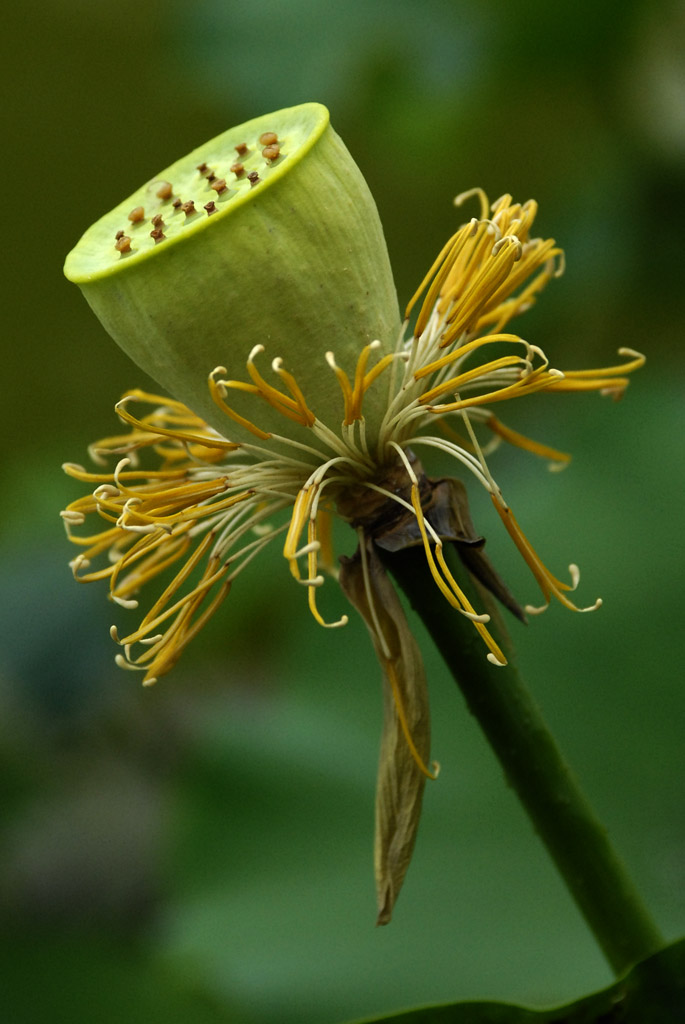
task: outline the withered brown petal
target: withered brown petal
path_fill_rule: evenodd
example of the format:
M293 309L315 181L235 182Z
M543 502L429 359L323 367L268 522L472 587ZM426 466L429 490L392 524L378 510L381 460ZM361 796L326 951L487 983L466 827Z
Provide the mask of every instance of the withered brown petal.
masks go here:
M450 511L455 532L462 533L461 537L455 535L456 546L460 559L470 574L505 607L523 623L528 622L525 613L485 553L484 548L484 539L478 537L471 522L466 489L461 481L451 478L446 478L437 482L436 488L447 488L440 503L443 507L447 506Z
M393 585L374 549L373 541L367 540L366 550L369 587L373 609L366 588L360 550L353 557L341 559L340 583L344 593L363 618L369 630L383 673L384 714L376 797L375 851L374 856L379 925L389 922L411 858L418 828L426 776L419 768L408 744L399 716L391 679L395 681L411 738L422 761L427 766L430 753L430 722L426 679L422 658Z
M441 540L454 543L462 562L472 576L522 622L527 622L525 613L484 552L485 539L477 534L471 521L466 488L460 480L451 478L433 480L423 477L424 489L422 504L424 514ZM419 525L413 512L406 511L379 530L374 530L373 537L376 544L385 551L394 552L421 545L423 541Z

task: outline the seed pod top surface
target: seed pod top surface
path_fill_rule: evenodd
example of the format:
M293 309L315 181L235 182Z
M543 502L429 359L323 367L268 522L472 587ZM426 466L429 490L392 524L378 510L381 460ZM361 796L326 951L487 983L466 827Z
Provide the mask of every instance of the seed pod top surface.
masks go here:
M231 129L200 146L153 178L90 227L67 257L64 269L67 278L77 284L84 284L126 269L129 263L137 263L159 253L158 244L151 235L155 219L161 216L165 248L210 228L209 216L224 217L254 198L255 194L269 188L312 148L328 126L330 114L322 104L309 103L273 114L265 115ZM266 126L278 124L279 132L267 131ZM215 208L205 213L205 205L212 202ZM130 244L116 245L127 237Z

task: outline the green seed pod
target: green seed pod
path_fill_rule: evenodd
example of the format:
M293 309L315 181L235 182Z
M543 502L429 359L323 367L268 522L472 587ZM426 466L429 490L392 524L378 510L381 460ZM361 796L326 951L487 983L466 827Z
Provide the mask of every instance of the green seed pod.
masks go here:
M269 364L276 357L295 378L315 416L337 431L344 415L341 388L325 357L328 350L351 377L362 346L378 338L381 354L393 350L401 324L387 251L375 204L361 173L330 124L328 110L318 103L308 103L254 119L211 140L157 175L90 228L65 260L65 275L80 286L88 302L111 336L150 376L218 430L239 441L247 438L240 425L229 422L211 399L206 378L217 365L226 366L228 378L244 380L246 359L255 345L265 346L260 371L282 389L282 380L271 375ZM265 430L283 433L288 427L279 411L249 393L230 390L230 406ZM363 408L369 433L374 436L382 410L382 389L372 389Z

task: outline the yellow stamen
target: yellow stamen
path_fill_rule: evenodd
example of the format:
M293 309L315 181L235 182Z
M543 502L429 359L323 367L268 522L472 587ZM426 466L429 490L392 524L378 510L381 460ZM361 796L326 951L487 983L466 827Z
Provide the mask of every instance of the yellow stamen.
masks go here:
M268 383L259 372L254 361L255 356L264 351L264 346L256 345L252 350L247 361L247 369L251 378L258 388L261 396L280 413L288 418L307 426L311 426L315 418L302 399L300 403L301 392L296 385L295 398L289 397ZM232 382L224 380L223 384L228 387L232 386ZM290 377L285 371L281 371L281 376Z
M140 479L145 481L152 480L179 480L187 477L187 470L149 470L137 469L135 470L128 470L117 475L117 479L123 481L132 481ZM75 463L64 463L61 468L68 475L83 482L104 483L110 483L114 477L112 473L92 473Z
M421 504L418 480L406 455L398 444L391 442L404 464L411 482L411 503L421 535L424 549L430 572L442 594L454 608L471 620L489 649L488 660L501 667L507 664L507 659L484 625L490 618L486 615L478 615L449 570L442 553L442 542L432 530L437 560L445 576L441 575L432 552L426 522Z
M314 581L323 580L318 575L318 559L319 543L317 537L317 527L316 520L310 518L308 526L308 574L310 582L308 586L308 595L309 609L319 625L328 628L335 628L346 625L349 620L347 615L343 615L339 620L332 622L326 622L319 612L316 603L316 585Z
M329 351L325 357L328 364L335 374L342 392L344 403L344 423L348 425L353 422L354 417L352 415L353 391L348 375L342 368L337 365L334 354Z
M207 435L203 436L188 434L177 429L165 428L150 421L141 421L128 412L127 405L128 401L145 401L154 400L156 396L149 396L142 392L134 390L124 395L120 401L115 405L116 412L122 420L141 430L154 434L171 437L175 440L200 445L206 448L216 448L225 451L236 450L240 445Z
M115 599L126 598L177 561L186 553L191 542L187 532L171 539L160 531L159 535L147 535L139 539L140 548L136 545L116 563L111 577L110 590ZM130 567L139 558L143 559L132 572ZM128 573L119 581L119 576L125 572Z
M297 406L302 415L304 424L308 426L312 426L316 417L308 407L304 396L294 376L282 367L282 360L276 358L272 364L274 370L285 382L294 397Z
M216 567L219 561L215 555L210 558L200 581L194 588L169 607L165 607L172 596L176 593L195 567L207 548L214 541L214 536L210 533L206 537L142 621L138 629L120 642L124 645L131 645L140 640L150 633L155 631L160 624L174 615L199 596L204 595L227 571L229 567L225 564Z
M423 366L414 373L414 378L418 380L437 372L457 360L461 361L473 352L484 346L501 342L521 345L528 349L530 348L525 341L516 335L508 333L494 333L471 341L459 346L445 355Z
M478 615L450 572L442 552L442 542L438 539L435 544L436 556L447 581L441 576L432 553L420 501L418 485L413 483L411 498L416 515L430 572L443 595L453 607L470 618L489 650L488 660L501 667L507 664L507 659L483 623L483 617Z
M310 488L304 487L298 493L295 499L288 529L283 548L283 556L288 560L291 573L295 579L300 580L301 576L297 556L299 540L309 515L310 503Z
M477 222L472 222L458 230L445 245L422 281L406 308L405 315L405 320L409 319L412 311L418 299L431 281L430 286L422 304L414 331L414 336L419 337L425 329L432 313L444 282L451 270L457 257L470 237L474 234L477 226Z
M493 297L507 279L514 264L521 256L520 242L512 237L505 237L493 246L491 255L478 270L465 288L462 280L448 281L446 286L450 287L449 299L454 305L447 319L449 326L444 332L440 344L441 348L447 347L464 333L475 327L478 318L487 305L493 301ZM444 297L440 303L446 302Z
M187 645L201 629L227 595L231 586L231 580L226 580L202 615L191 625L193 617L204 600L209 588L198 589L188 596L188 601L180 610L176 618L163 635L139 641L144 644L150 644L149 648L133 661L130 655L130 644L118 638L114 632L114 638L125 647L126 659L117 660L122 667L143 669L148 662L146 673L143 679L143 685L149 686L172 668ZM216 565L216 559L211 559L206 571L210 583Z
M210 603L197 620L188 629L188 624L192 615L197 609L199 602L188 608L185 613L174 634L166 639L166 644L160 643L160 651L152 665L148 667L142 681L142 686L152 686L161 677L172 669L187 646L201 631L229 592L231 584L227 579L221 586Z
M521 365L526 365L526 360L519 356L505 356L481 365L447 380L422 394L420 400L422 404L432 404L434 399L449 392L453 393L460 391L463 386L508 366Z
M546 568L519 526L511 510L497 494L491 494L492 501L505 527L535 578L548 605L551 595L567 608L574 611L583 612L595 610L602 605L599 598L593 605L583 608L578 607L566 597L564 591L570 591L574 590L578 580L578 574L576 566L571 568L572 584L567 584L560 581ZM536 609L526 609L532 611Z
M233 410L225 401L226 389L230 387L236 388L240 387L240 382L226 381L219 381L215 379L215 375L224 375L228 372L224 366L217 366L210 374L208 378L208 385L212 399L222 412L245 429L262 440L270 439L271 434L259 428L253 423ZM256 388L254 393L259 393Z
M548 371L536 370L512 384L488 393L463 399L459 398L454 402L432 407L430 411L439 414L443 414L475 406L487 405L532 393L540 390L547 389L563 376L559 371Z
M633 372L643 366L646 360L645 356L629 348L622 347L618 350L620 355L631 357L626 364L589 370L578 370L564 371L563 377L550 386L550 391L563 392L599 390L604 393L616 393L618 398L629 384L629 380L623 376L612 376L617 373L625 374Z

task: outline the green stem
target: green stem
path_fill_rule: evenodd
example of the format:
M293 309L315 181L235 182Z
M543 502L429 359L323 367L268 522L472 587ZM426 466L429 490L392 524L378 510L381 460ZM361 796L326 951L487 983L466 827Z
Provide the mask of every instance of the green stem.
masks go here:
M409 548L396 553L380 552L386 565L425 624L504 769L506 777L518 795L616 975L663 947L664 941L606 835L606 830L594 813L565 762L536 705L511 662L504 668L493 667L486 659L483 644L472 624L453 610L436 589L421 548ZM451 571L478 608L483 602L451 545L444 546Z

